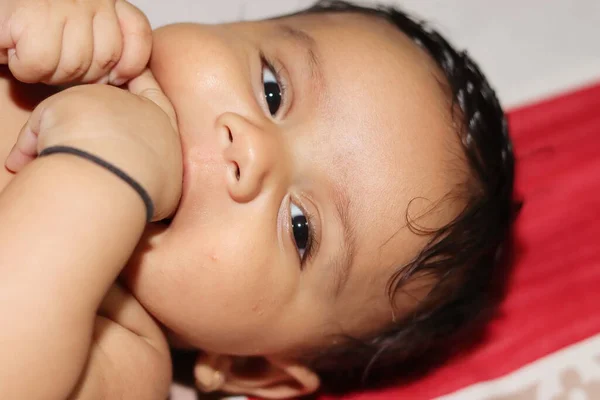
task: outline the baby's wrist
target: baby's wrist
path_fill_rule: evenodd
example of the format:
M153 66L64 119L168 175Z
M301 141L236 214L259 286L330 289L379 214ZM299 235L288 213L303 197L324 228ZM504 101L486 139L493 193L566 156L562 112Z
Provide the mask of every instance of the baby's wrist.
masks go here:
M53 146L43 150L39 155L41 157L58 154L69 155L83 159L102 168L116 177L128 185L139 195L146 209L146 222L150 222L153 218L154 214L154 205L150 196L146 190L142 185L123 170L111 163L93 154L77 148L68 146Z
M115 209L126 209L129 215L143 215L145 219L150 212L143 198L137 190L128 182L109 169L86 157L82 157L72 153L56 151L48 153L33 162L45 175L44 180L51 184L58 183L57 192L63 192L64 197L74 204L88 204L93 214L107 217L113 214Z
M145 148L137 143L130 143L126 140L107 140L100 143L95 140L91 141L86 140L71 145L53 144L40 151L39 155L43 158L47 156L61 155L72 158L77 158L94 165L103 174L112 175L112 179L123 183L136 193L143 205L146 212L146 222L154 221L168 217L172 214L179 198L179 193L172 188L173 184L169 182L169 178L161 166L161 162L156 160L156 155L149 151L141 151Z

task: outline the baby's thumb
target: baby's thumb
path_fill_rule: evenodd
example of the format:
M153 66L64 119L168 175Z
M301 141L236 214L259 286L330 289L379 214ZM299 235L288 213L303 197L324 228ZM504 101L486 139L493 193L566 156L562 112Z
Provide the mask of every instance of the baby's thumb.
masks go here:
M20 132L16 142L5 161L5 167L10 171L17 173L38 156L39 148L39 135L42 124L42 119L48 106L55 100L53 96L41 102L34 110Z
M178 131L175 111L171 103L162 90L160 86L149 69L146 69L142 74L128 82L128 89L131 93L147 99L153 102L166 113L170 120L172 126L175 131Z
M38 154L37 148L38 142L38 137L30 128L28 123L22 129L15 144L11 150L5 162L5 165L8 170L16 173L23 169L28 164L36 158Z

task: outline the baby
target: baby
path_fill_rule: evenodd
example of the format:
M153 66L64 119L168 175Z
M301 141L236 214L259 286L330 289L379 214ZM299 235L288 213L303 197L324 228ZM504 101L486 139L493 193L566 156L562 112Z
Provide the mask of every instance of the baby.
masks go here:
M297 14L261 21L217 25L175 24L150 33L145 16L124 1L7 0L0 7L0 57L15 78L32 84L111 83L73 87L46 99L31 113L14 99L18 86L5 71L0 101L5 169L0 177L0 239L4 244L0 293L0 347L0 398L166 398L171 377L167 336L171 345L202 350L193 372L201 390L284 398L306 395L320 388L342 389L409 371L439 354L488 307L512 216L513 156L504 113L484 76L465 53L457 52L436 32L392 7L366 8L339 1L323 1Z

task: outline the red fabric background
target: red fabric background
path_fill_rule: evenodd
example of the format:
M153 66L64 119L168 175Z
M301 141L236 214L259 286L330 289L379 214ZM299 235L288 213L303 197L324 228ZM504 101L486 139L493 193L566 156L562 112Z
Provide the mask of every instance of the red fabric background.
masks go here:
M516 187L518 195L525 203L516 225L517 248L515 269L509 284L509 292L501 307L499 318L493 322L484 342L475 350L452 361L425 378L407 386L345 396L345 400L371 400L404 398L427 399L449 393L474 383L499 377L552 352L600 332L600 84L537 104L512 111L509 117L518 162ZM337 397L322 396L320 400L331 400Z

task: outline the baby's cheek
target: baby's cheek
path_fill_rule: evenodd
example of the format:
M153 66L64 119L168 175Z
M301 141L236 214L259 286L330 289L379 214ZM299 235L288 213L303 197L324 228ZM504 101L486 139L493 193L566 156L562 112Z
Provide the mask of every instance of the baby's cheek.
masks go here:
M246 53L239 43L232 39L225 29L219 27L196 24L184 24L161 28L154 33L153 54L149 65L168 97L176 103L175 107L181 109L188 107L194 108L201 104L204 112L212 113L225 110L232 111L236 109L236 105L242 103L240 97L240 87L244 88L249 85L249 76ZM176 99L183 99L179 103Z
M264 336L265 331L276 325L289 307L293 291L293 287L289 279L281 274L277 273L277 269L284 266L270 264L264 259L261 263L259 258L255 258L251 256L235 260L228 259L229 265L221 264L218 269L214 269L213 283L208 301L214 305L211 313L216 329L223 328L226 332L232 330L236 332L234 340L243 337L246 343L253 343L257 347ZM235 343L236 346L244 343Z

